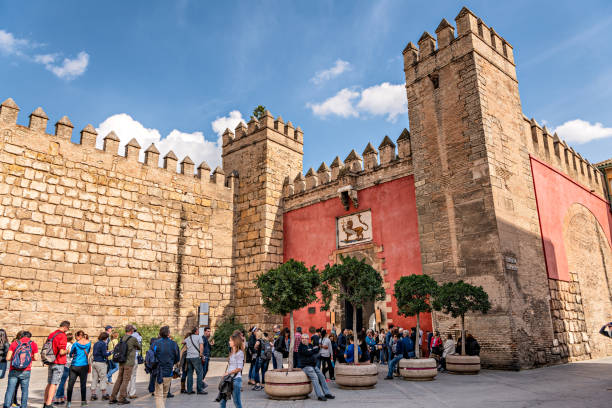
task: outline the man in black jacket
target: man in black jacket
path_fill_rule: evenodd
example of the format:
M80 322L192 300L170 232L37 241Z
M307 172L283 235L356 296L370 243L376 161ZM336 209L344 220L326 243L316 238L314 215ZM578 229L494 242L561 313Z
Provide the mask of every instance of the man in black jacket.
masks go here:
M322 373L319 368L316 367L316 356L319 352L319 346L314 346L310 343L308 334L303 333L301 337L301 343L298 348L299 360L299 366L310 379L319 401L324 401L335 398L330 392L327 386L325 377Z

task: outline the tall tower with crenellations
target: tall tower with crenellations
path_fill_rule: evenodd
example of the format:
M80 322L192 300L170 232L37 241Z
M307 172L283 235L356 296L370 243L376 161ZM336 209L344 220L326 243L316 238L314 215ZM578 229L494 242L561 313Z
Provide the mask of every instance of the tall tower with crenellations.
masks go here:
M436 37L426 32L419 38L418 47L409 42L403 52L412 146L423 271L441 282L462 279L484 287L491 297L493 308L487 315L467 318L467 328L479 333L485 360L498 367L519 368L547 362L553 342L546 269L542 257L542 247L528 151L523 130L524 124L512 46L466 7L455 18L457 30L444 18L435 31ZM455 322L437 313L434 325L443 330L450 328Z
M291 180L302 172L303 152L303 133L299 127L295 128L289 120L286 124L281 117L275 119L267 110L259 120L252 117L246 126L242 122L237 126L233 134L228 128L223 135L223 168L226 174L235 176L234 215L233 233L234 269L233 283L235 298L235 313L239 321L247 325L280 323L281 316L274 316L264 311L261 305L261 296L252 282L259 274L283 262L283 220L281 204L284 183L287 178Z

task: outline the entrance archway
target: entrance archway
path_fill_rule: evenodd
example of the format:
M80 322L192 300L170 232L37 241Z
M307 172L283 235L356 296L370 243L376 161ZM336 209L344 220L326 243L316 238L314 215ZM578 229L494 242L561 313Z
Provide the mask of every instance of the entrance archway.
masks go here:
M578 204L573 204L565 215L563 226L563 235L571 281L568 285L564 300L569 306L563 317L564 323L564 331L571 357L597 358L612 355L612 342L599 334L600 327L612 320L612 251L608 240L601 225L595 217L585 206Z

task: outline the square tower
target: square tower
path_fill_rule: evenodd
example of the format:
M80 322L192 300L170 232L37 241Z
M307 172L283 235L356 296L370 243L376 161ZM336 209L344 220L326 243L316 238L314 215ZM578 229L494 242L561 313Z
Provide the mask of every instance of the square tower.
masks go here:
M416 45L409 43L403 52L412 146L423 271L441 282L462 280L485 287L494 306L487 315L466 316L467 327L481 343L483 365L515 369L547 363L553 343L552 321L548 304L549 294L528 152L524 138L522 113L512 47L466 7L456 16L457 34L449 21L443 20L435 31L437 38L425 31ZM441 314L435 314L435 326L442 330L457 329L456 322Z
M274 323L282 323L281 317L271 315L262 308L260 293L252 282L259 274L279 265L283 260L283 232L282 201L283 185L287 177L291 180L302 172L303 154L303 133L299 127L294 128L291 122L284 123L281 117L274 119L268 110L259 120L252 117L247 126L240 122L233 134L228 128L223 135L223 168L227 175L234 176L235 184L233 238L234 268L235 314L240 322L249 326L254 324L268 326Z

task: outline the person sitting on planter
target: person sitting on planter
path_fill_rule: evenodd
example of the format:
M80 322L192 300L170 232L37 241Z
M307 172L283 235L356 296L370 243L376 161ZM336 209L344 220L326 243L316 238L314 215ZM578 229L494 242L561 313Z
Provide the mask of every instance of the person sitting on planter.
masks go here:
M408 330L404 330L403 333L403 339L402 337L401 341L403 344L403 357L407 359L414 358L415 356L414 347L415 349L414 344L410 333Z
M397 333L393 333L392 348L394 343L394 351L393 349L394 356L389 362L387 376L384 378L388 380L393 380L393 373L398 363L404 357L405 351L406 353L410 350L405 350L404 342L399 339L399 335Z
M479 356L480 352L480 346L476 339L473 337L471 333L468 333L466 337L466 354L470 356Z
M359 352L359 362L362 363L370 360L370 354L368 345L366 341L366 336L365 332L360 332L358 336L359 344L359 349L363 351L363 353Z
M354 339L352 335L348 335L347 338L348 346L347 346L343 356L346 363L349 364L354 363ZM361 347L358 347L358 356L361 357L362 355L362 351Z
M301 335L301 342L298 348L299 358L298 360L299 366L309 378L312 384L319 401L324 401L335 398L330 392L327 386L325 377L316 365L316 360L315 356L319 353L319 346L313 346L309 341L309 335L305 333Z
M443 348L441 363L439 370L441 371L446 369L446 357L449 355L454 355L456 354L455 349L455 343L453 339L452 334L448 334L447 339L444 343Z

